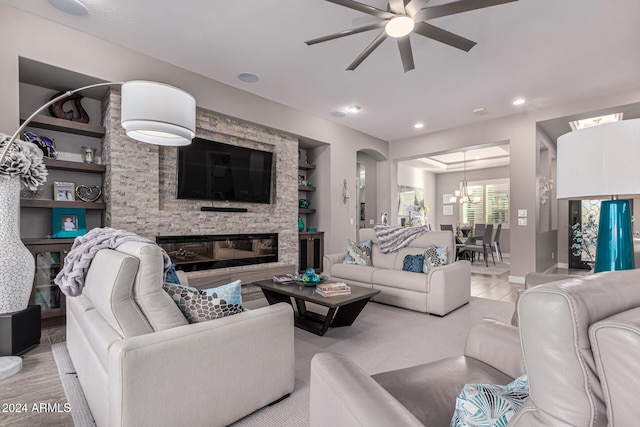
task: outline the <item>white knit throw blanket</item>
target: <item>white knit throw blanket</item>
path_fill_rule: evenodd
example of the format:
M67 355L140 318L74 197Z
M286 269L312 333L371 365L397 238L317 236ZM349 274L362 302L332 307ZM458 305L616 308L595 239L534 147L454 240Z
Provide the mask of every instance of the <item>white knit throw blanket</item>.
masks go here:
M374 228L380 247L381 253L388 253L396 251L408 245L412 241L420 236L424 233L429 231L428 226L412 227L377 225Z
M134 233L107 227L108 228L94 228L84 235L75 238L74 242L71 249L65 259L63 267L54 280L64 294L72 297L80 295L84 286L86 274L96 253L102 249L113 249L126 242L140 242L154 244L156 243L140 236ZM162 250L165 272L171 267L171 260L166 252Z

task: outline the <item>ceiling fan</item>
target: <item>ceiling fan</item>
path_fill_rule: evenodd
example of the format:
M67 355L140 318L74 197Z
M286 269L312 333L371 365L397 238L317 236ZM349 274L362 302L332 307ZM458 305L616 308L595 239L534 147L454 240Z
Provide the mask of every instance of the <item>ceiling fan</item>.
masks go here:
M430 0L388 0L388 10L384 10L352 0L326 0L326 1L375 16L381 21L306 41L308 46L383 27L385 28L362 53L348 66L346 70L355 70L386 38L391 37L397 40L404 71L407 72L415 68L409 35L413 33L421 35L467 52L477 43L470 40L425 22L429 20L441 17L516 1L519 0L460 0L445 4L428 7L424 5Z

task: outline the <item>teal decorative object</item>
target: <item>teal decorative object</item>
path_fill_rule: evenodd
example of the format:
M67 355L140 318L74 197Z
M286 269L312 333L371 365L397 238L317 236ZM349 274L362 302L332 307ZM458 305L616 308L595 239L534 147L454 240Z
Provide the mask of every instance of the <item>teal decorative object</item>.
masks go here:
M298 228L299 232L302 232L304 230L305 226L304 222L300 216L298 218Z
M306 199L299 199L299 208L301 208L305 209L309 208L310 204L310 202Z
M311 278L316 275L315 272L316 271L312 268L307 268L305 272L305 274L306 276Z
M603 200L601 205L596 252L596 256L594 272L634 269L634 253L630 204L629 200Z

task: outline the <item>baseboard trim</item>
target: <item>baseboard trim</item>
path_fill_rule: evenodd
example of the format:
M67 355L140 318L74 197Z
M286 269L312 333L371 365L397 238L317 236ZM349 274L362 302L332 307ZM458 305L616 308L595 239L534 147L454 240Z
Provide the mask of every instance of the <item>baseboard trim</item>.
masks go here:
M558 263L557 266L557 268L569 269L569 264L567 263Z
M556 264L550 267L546 270L545 269L544 274L550 273L560 267L558 266L560 265Z
M515 276L509 275L508 278L508 280L510 283L523 284L525 283L525 277L519 276Z

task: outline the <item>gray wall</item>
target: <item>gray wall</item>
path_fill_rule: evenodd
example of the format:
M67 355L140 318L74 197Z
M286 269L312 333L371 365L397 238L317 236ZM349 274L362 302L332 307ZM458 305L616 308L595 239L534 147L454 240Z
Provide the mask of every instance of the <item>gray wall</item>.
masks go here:
M536 217L537 201L537 123L545 120L638 102L640 98L640 89L636 89L559 106L546 108L534 102L529 103L521 114L479 122L475 124L390 142L389 148L390 164L393 169L399 160L412 159L428 153L443 152L480 144L509 141L511 149L510 179L511 191L511 218L515 218L519 209L527 209L529 216L527 226L515 226L511 228L510 241L511 267L510 280L522 283L526 274L538 269L537 253L549 252L559 245L546 238L538 240L538 234ZM559 207L558 220L558 227L561 231L566 224L562 211ZM564 238L558 234L558 243Z
M357 210L354 197L346 205L342 203L342 179L348 178L351 193L355 192L356 151L367 149L379 152L383 158L388 158L388 146L386 142L334 123L248 93L175 66L143 55L126 48L74 30L4 5L0 5L0 14L3 18L3 24L0 28L0 66L2 73L0 84L0 130L10 134L19 126L18 71L18 60L21 56L107 81L126 81L136 79L144 79L161 82L179 87L194 95L200 108L226 116L330 144L331 148L320 154L316 164L323 168L315 181L324 183L323 206L317 215L318 229L326 231L326 252L343 250L345 237L355 238L356 226L349 223L349 218L357 218ZM37 28L37 37L28 28ZM72 41L68 43L60 43L60 39Z
M453 204L454 216L444 216L442 210L443 205L442 194L452 194L455 190L459 188L459 183L463 180L464 172L452 172L450 173L436 174L436 192L437 196L436 207L436 229L439 229L440 224L453 224L455 229L456 221L460 219L460 204ZM480 181L510 177L510 170L508 166L499 167L466 171L467 181ZM510 253L510 228L514 219L510 218L511 224L505 228L504 224L501 231L500 242L501 249L503 253Z

